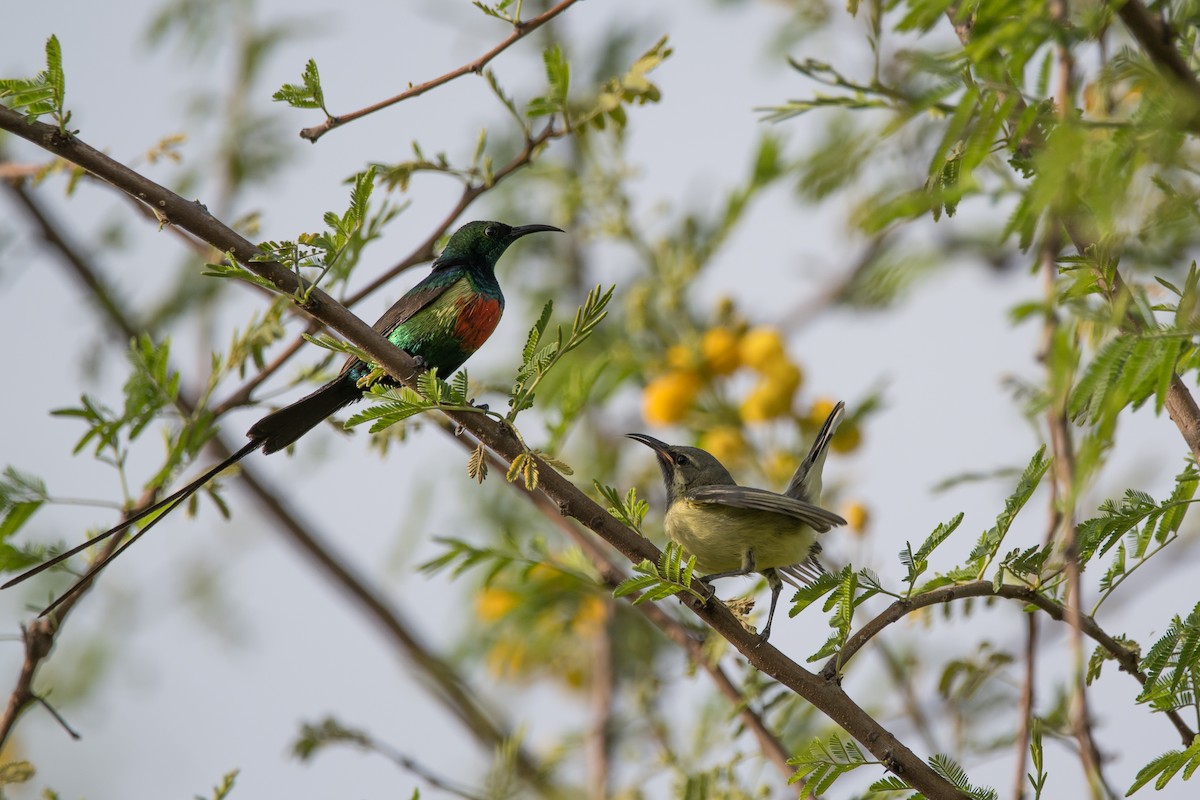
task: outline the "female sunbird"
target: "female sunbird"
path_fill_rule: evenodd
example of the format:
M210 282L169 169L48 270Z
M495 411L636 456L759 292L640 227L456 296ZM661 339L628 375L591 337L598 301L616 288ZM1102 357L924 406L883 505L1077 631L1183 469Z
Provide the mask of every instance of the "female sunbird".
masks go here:
M844 411L844 403L838 402L829 415L783 494L738 485L726 468L711 454L699 448L670 445L644 434L627 434L656 452L667 492L667 509L664 519L665 534L688 554L695 556L702 583L710 584L714 579L759 573L765 576L772 591L768 618L760 639L768 640L773 618L784 579L798 587L825 571L816 558L821 551L816 535L847 522L839 515L820 507L822 472L830 442Z
M462 226L451 236L441 254L432 263L432 272L405 294L372 326L393 344L445 378L455 371L489 338L499 322L505 302L494 272L497 262L509 246L526 234L562 230L542 223L516 227L493 221L474 221ZM107 557L98 561L63 594L42 612L43 616L91 580L97 573L170 512L217 475L257 449L269 454L291 445L327 417L363 396L357 382L371 371L373 366L351 356L336 378L305 397L260 419L248 430L248 444L186 486L112 528L6 582L0 589L17 584L154 514L161 513Z

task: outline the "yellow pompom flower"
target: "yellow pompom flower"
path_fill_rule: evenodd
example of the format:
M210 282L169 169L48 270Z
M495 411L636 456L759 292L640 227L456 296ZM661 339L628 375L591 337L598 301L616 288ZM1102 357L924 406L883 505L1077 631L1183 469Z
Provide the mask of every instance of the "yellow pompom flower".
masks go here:
M607 610L603 599L593 596L582 598L579 604L574 617L571 621L571 626L575 632L584 637L595 635L601 630L607 617Z
M696 365L696 359L691 349L684 345L680 344L676 344L669 347L665 354L665 361L668 368L677 371L690 371L694 369Z
M751 330L744 335L739 344L739 353L741 362L745 365L760 371L775 362L786 359L784 342L778 330L772 327L762 326Z
M791 411L794 396L802 381L803 375L799 367L782 358L764 367L762 379L745 398L740 407L740 417L747 422L760 422L779 417Z
M799 465L799 459L796 454L785 451L776 451L770 454L763 465L764 472L773 485L784 485L792 477Z
M835 452L844 454L852 452L856 450L860 447L862 440L862 432L860 426L855 425L844 425L837 430L832 439L830 445L831 449Z
M799 366L785 359L771 363L762 369L765 382L775 387L777 391L793 395L803 382L803 372Z
M841 511L842 516L847 520L847 525L851 531L860 534L864 532L866 527L870 520L870 515L865 505L860 502L855 501L845 504Z
M701 438L700 447L710 453L725 465L734 462L746 452L746 443L739 429L731 426L720 426L707 431Z
M787 390L781 385L764 380L753 389L740 404L739 413L743 421L750 423L762 422L782 416L790 410L793 390Z
M516 607L518 600L518 595L512 591L493 587L489 587L484 589L476 595L475 602L477 616L484 622L494 622L506 616Z
M820 428L833 410L835 403L833 400L827 397L821 397L814 401L809 410L804 420L804 424Z
M496 677L501 678L514 678L519 676L526 668L528 652L523 643L510 640L498 640L491 648L486 657L486 663Z
M650 425L666 425L679 421L692 406L700 390L702 382L698 374L687 371L673 371L660 376L652 381L646 386L643 397L643 417Z
M701 342L701 352L706 366L714 375L726 375L735 371L741 363L738 337L733 331L723 327L715 327L706 331Z

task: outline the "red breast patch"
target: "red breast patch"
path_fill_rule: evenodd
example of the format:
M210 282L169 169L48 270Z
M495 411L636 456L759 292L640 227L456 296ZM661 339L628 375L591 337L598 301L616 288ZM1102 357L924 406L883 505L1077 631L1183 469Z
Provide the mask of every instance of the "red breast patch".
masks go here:
M498 300L476 295L459 306L455 328L455 336L463 346L472 351L478 349L489 337L495 329L502 315L502 307Z

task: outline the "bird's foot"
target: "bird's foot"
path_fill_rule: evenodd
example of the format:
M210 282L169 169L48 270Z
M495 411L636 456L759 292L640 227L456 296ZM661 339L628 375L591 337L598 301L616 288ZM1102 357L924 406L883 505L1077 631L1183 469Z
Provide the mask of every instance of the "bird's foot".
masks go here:
M716 597L716 591L707 577L702 577L697 580L701 584L707 589L707 596L702 597L702 601L706 605L712 602Z
M468 404L477 410L481 412L487 412L490 408L489 404L485 403L476 403L474 399L468 400Z
M413 362L416 367L421 370L426 370L429 368L429 364L423 356L419 355L412 355Z

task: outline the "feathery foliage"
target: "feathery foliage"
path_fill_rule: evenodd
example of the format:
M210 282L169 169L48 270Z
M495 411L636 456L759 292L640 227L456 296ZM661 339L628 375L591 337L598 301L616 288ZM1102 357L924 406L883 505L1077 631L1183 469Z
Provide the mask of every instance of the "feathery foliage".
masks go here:
M646 559L633 567L638 575L625 579L613 589L613 597L619 598L638 594L631 602L635 605L648 601L657 601L686 591L700 601L708 600L708 596L693 589L691 585L696 560L694 556L683 559L683 549L673 542L669 542L656 563Z

